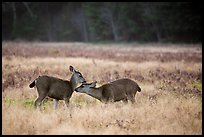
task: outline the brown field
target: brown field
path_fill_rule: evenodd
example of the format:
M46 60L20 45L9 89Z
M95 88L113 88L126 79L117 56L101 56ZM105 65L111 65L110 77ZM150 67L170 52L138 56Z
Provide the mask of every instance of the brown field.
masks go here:
M2 42L2 134L6 135L9 134L81 134L142 134L202 134L202 87L201 82L202 72L202 52L201 44L157 44L153 43L149 44L96 44L74 43L50 43ZM67 109L64 102L60 101L59 110L54 110L52 99L48 99L44 104L42 110L34 109L33 102L37 96L37 89L30 89L28 86L37 76L46 74L64 79L70 79L71 74L68 69L71 64L82 73L88 82L97 80L99 86L107 82L121 78L130 78L138 83L142 91L136 94L136 104L118 102L111 104L104 104L93 98L87 95L74 92L70 100L70 105Z

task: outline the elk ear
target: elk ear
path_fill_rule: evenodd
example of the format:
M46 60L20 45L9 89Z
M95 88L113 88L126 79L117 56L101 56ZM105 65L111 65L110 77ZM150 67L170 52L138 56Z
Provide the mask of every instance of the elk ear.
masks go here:
M72 73L76 72L76 71L73 66L70 66L69 68L71 72L74 72Z
M91 83L91 87L95 87L97 82L96 80L95 82Z

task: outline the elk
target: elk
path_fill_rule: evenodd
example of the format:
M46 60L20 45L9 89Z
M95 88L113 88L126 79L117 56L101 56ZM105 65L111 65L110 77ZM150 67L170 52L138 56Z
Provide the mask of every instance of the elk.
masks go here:
M96 89L96 85L97 81L90 83L82 83L79 87L75 89L76 92L83 93L87 94L105 103L112 102L121 101L121 100L126 103L127 103L129 99L133 104L135 101L135 96L137 91L140 92L141 90L137 83L132 80L128 79L118 79L120 80L116 80L109 83L107 83L97 88Z
M29 86L31 88L33 88L35 85L37 88L38 96L34 102L34 105L36 109L39 102L41 104L38 106L41 106L42 102L47 96L54 99L54 108L57 109L58 101L60 100L64 100L67 107L68 107L69 103L69 99L71 98L72 94L77 86L83 83L86 83L85 79L79 71L75 70L73 66L70 66L69 68L72 73L72 75L70 81L66 80L63 80L58 78L45 75L41 76L40 76L33 81Z

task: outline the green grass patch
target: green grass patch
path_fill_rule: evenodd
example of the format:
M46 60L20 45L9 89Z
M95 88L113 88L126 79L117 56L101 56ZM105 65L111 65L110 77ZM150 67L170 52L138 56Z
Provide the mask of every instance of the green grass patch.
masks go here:
M14 105L16 102L13 98L9 98L7 96L4 100L7 105Z
M193 84L194 87L200 91L202 91L202 85L201 81L195 81Z
M27 100L23 100L22 103L25 107L29 107L33 106L35 100L33 99L25 99Z
M10 98L6 97L5 99L4 97L4 102L8 105L15 105L19 104L24 106L25 107L33 107L34 105L35 98L28 99L24 99L20 100L21 99L15 100L14 98ZM49 105L53 102L49 100L48 101L46 100L44 101L43 102L42 106L44 107Z
M34 105L35 98L31 98L33 99L27 99L20 102L26 107L33 107ZM52 102L53 101L47 100L45 99L42 104L43 107L50 105Z
M56 55L59 54L59 50L51 48L51 49L48 50L48 54L52 55Z

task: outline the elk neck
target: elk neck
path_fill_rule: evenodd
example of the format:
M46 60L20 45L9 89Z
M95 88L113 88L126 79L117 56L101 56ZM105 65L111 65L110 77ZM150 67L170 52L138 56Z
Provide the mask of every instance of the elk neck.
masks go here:
M102 88L90 88L90 90L85 92L87 93L87 94L97 99L101 100L102 98Z

